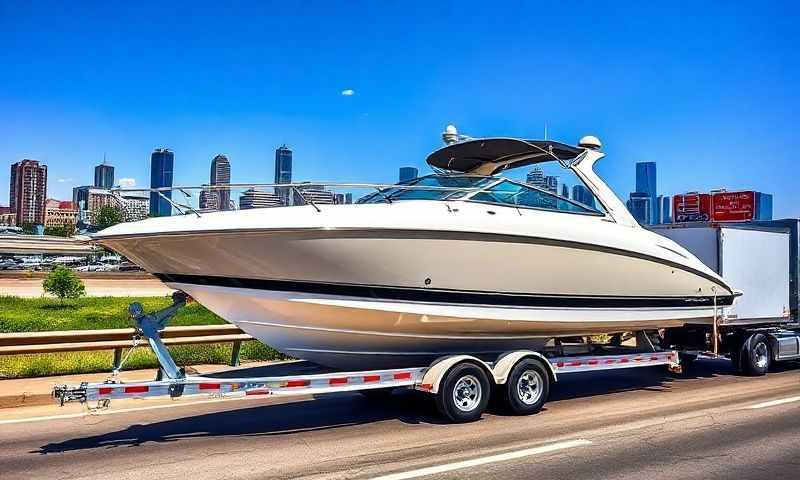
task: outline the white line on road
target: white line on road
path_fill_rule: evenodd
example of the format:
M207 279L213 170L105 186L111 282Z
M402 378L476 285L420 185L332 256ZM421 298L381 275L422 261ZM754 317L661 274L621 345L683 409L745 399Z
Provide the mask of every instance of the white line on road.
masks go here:
M472 467L522 458L530 456L558 451L573 448L591 445L593 442L583 439L579 439L558 443L490 456L464 461L424 468L377 477L372 480L402 480L415 478L447 472Z
M78 413L59 415L33 417L5 420L0 420L0 425L16 424L34 422L85 417L112 415L114 414L134 412L169 408L193 406L194 405L214 403L227 403L232 401L251 400L263 400L264 397L252 397L239 397L219 399L201 400L195 400L188 402L184 402L171 404L155 405L118 409L100 410L91 412L85 411Z
M758 409L771 407L789 403L800 401L800 396L792 397L770 401L752 405L744 408L748 409Z

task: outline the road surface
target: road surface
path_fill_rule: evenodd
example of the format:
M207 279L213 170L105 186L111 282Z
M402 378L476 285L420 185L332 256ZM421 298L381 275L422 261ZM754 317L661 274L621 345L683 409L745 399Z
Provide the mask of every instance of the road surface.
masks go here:
M4 480L38 478L72 478L121 479L317 478L452 479L458 478L661 479L800 478L800 369L785 368L761 378L737 377L726 361L702 361L688 374L675 377L655 367L604 373L563 375L543 412L527 418L488 413L476 424L443 425L425 396L411 392L396 393L388 403L374 403L352 393L317 398L267 399L164 403L151 400L116 402L106 414L87 416L77 406L18 409L0 413L0 475Z

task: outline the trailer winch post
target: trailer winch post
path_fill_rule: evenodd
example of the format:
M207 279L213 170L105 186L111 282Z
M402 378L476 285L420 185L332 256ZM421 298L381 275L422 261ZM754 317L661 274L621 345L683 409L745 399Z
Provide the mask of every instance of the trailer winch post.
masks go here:
M140 303L132 303L128 309L130 314L136 325L137 333L146 338L156 356L164 375L170 379L180 379L185 377L185 373L176 365L161 338L159 332L164 329L180 308L186 305L188 298L187 293L177 291L172 294L172 305L151 314L145 314L143 307Z

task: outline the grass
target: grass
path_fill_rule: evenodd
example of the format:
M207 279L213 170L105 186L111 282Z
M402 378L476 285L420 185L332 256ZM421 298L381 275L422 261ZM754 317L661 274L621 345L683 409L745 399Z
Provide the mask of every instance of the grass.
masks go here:
M134 301L141 302L147 313L167 306L172 302L168 297L88 297L66 302L62 305L56 300L47 298L25 298L0 296L0 333L17 332L124 328L133 325L127 313L127 306ZM67 352L47 354L13 355L0 355L0 378L14 378L111 371L113 351L92 351L88 352ZM228 344L183 345L168 347L178 365L209 364L226 364L230 361L232 345ZM192 303L179 311L169 324L177 326L223 324L224 320L197 303ZM287 358L275 350L256 341L243 343L240 357L242 361L270 360ZM157 360L148 347L142 346L132 352L123 369L153 368L158 366Z

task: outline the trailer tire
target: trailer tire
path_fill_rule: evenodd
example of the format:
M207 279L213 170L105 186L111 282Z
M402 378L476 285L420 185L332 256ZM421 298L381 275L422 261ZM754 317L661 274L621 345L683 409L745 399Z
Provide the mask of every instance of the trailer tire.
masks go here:
M757 333L750 336L743 344L739 352L738 361L742 373L752 376L761 376L767 373L771 365L771 351L768 338L765 334Z
M475 363L467 361L454 365L442 378L438 392L435 396L437 408L441 415L453 423L464 423L478 420L486 408L489 400L490 392L490 382L484 369Z
M530 358L526 358L517 363L511 371L503 388L498 391L503 409L514 415L529 415L539 412L547 400L549 394L550 378L547 371L540 361Z

